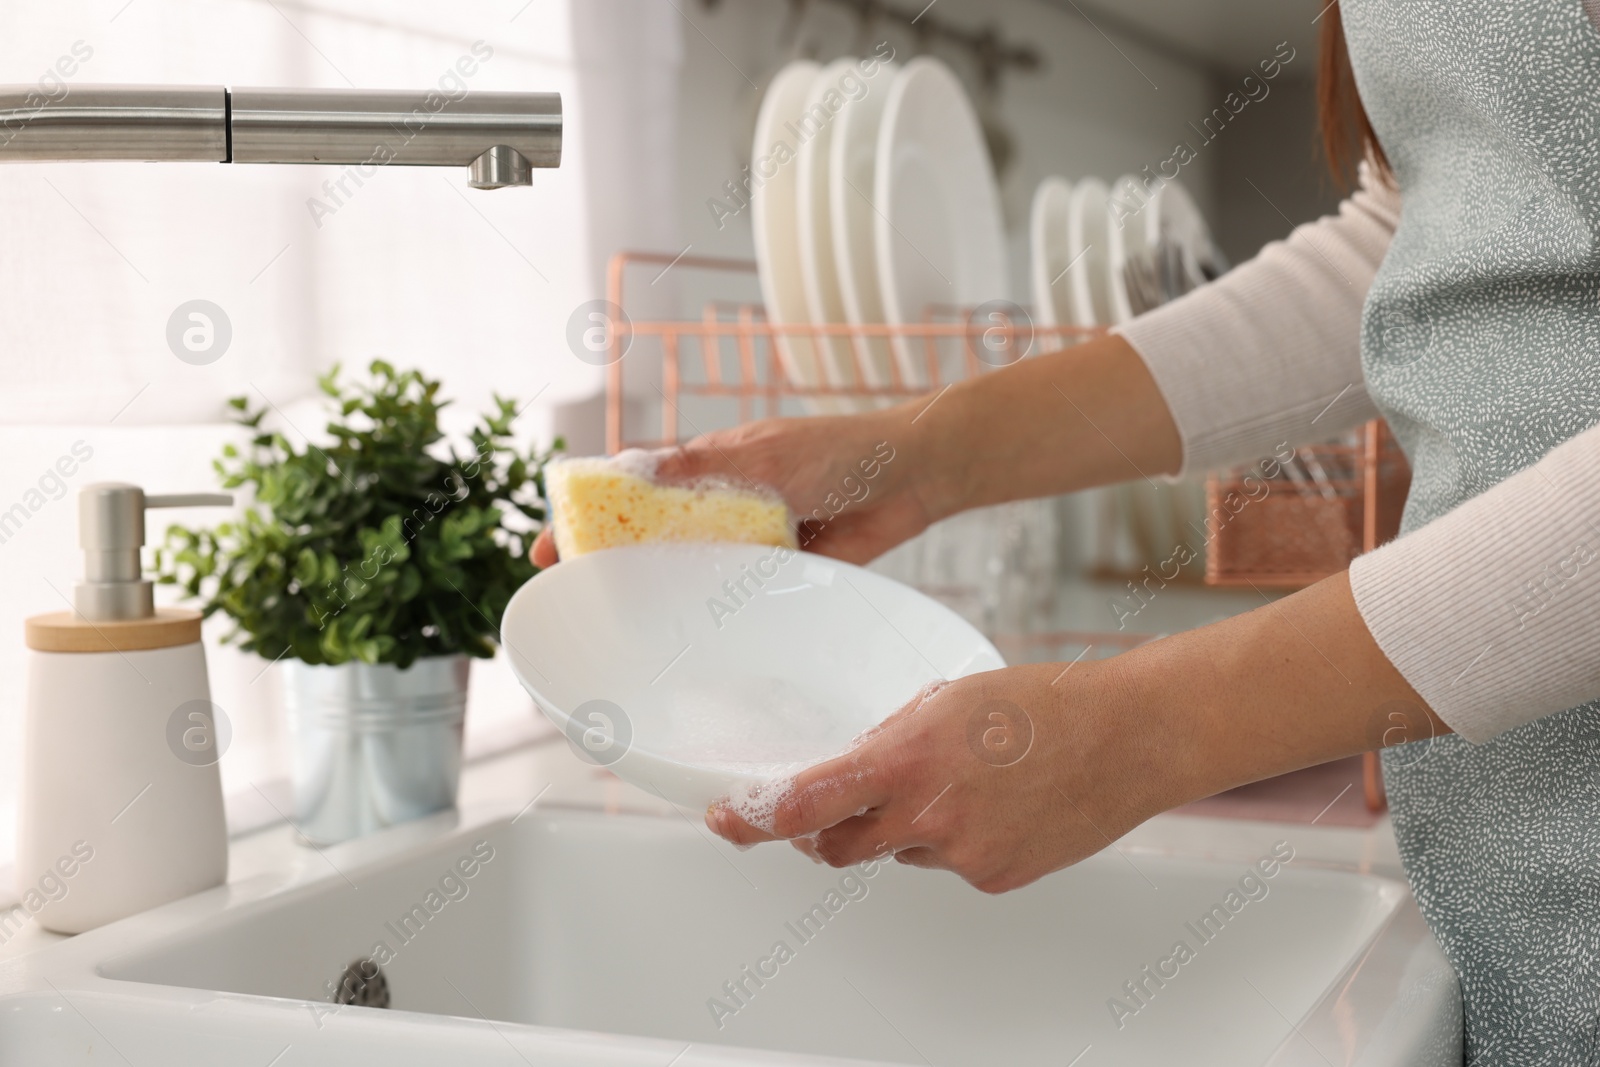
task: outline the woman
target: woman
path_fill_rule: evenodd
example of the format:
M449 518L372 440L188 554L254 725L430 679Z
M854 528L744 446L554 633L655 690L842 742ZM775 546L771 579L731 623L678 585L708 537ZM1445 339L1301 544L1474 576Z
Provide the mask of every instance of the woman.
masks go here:
M1249 614L1155 642L1111 660L1016 667L955 681L898 714L854 751L802 774L763 828L714 807L707 824L736 843L784 837L835 866L891 851L902 864L951 869L985 892L1005 892L1086 857L1159 811L1270 775L1382 747L1395 828L1416 897L1462 981L1470 1061L1499 1064L1592 1062L1600 991L1600 704L1600 612L1600 135L1600 36L1580 0L1416 0L1403 4L1348 0L1324 13L1322 112L1335 160L1342 120L1364 133L1362 188L1332 217L1304 226L1225 277L1097 341L1040 356L886 413L757 423L690 444L672 464L683 475L717 472L777 485L798 513L809 513L882 440L896 449L868 497L816 532L812 550L865 562L945 516L970 508L1136 478L1195 473L1327 437L1382 413L1415 468L1403 535L1336 576ZM967 738L973 719L1032 733L1026 757L1003 766L975 756Z

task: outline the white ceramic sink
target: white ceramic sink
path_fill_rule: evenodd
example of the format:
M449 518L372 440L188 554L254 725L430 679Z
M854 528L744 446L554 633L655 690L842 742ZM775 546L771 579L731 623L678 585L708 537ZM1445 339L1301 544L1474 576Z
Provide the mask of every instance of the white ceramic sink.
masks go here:
M1214 860L1111 850L1019 892L989 898L950 876L889 865L851 879L776 845L742 853L716 841L687 817L484 804L319 853L284 846L289 862L215 890L0 964L0 1064L233 1065L490 1063L692 1065L866 1062L945 1065L1295 1063L1427 1064L1460 1061L1457 986L1403 886L1387 879L1318 867L1297 855L1204 943L1195 928L1238 884L1254 855ZM392 998L391 1010L329 1004L328 990L348 964L377 954ZM1152 994L1142 1008L1123 986L1141 980ZM1162 965L1182 939L1194 957ZM473 877L444 878L464 857ZM1116 1020L1111 998L1138 1012ZM1145 969L1169 975L1158 988ZM781 941L793 958L774 958Z

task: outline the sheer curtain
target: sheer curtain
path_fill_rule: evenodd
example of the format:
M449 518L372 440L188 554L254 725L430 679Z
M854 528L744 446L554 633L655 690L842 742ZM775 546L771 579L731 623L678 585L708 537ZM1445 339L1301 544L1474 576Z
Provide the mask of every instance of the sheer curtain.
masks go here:
M554 411L593 409L601 373L566 350L566 319L580 304L601 294L604 260L619 245L668 247L672 135L681 29L669 4L650 0L490 0L458 5L408 0L59 0L0 7L0 82L40 84L57 99L77 85L107 82L416 89L459 77L458 58L474 57L468 89L560 91L567 114L562 168L535 173L533 188L484 193L467 188L465 170L388 167L336 199L324 185L338 168L196 164L25 164L0 166L0 494L0 510L17 518L0 530L0 862L10 859L24 686L22 621L31 614L63 609L81 565L75 535L77 488L94 481L127 480L159 492L212 488L211 459L231 434L223 401L241 393L277 408L291 437L322 429L312 376L337 361L354 370L378 356L443 377L455 427L464 427L496 391L528 401L524 437L548 436ZM238 797L284 773L275 670L215 643L224 623L208 628L214 697L236 729L223 765L225 790ZM532 709L501 661L476 664L468 733L535 727ZM224 356L202 367L179 360L167 343L168 321L179 304L210 300L226 314L233 336ZM189 512L179 521L210 522L222 515ZM158 513L149 537L158 542L167 513Z

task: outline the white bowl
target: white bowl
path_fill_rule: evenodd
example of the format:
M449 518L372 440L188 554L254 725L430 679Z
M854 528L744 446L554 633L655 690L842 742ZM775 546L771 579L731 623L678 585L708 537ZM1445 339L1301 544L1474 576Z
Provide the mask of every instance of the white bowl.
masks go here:
M580 753L638 787L685 806L701 809L736 786L777 778L843 751L854 737L889 716L930 682L1001 668L1005 662L990 642L953 611L907 586L858 567L806 553L757 545L653 544L598 551L543 571L519 590L507 607L500 635L517 678Z

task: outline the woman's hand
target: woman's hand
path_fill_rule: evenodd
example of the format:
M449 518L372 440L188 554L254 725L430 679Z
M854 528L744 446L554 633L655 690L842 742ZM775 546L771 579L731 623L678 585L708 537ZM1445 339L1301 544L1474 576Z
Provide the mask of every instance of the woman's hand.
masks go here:
M1135 725L1116 661L1085 661L1064 671L1060 663L1022 666L971 676L925 691L846 755L807 770L796 779L766 829L750 826L726 805L714 806L706 818L711 830L740 845L786 837L815 858L839 868L892 853L902 864L951 870L985 893L1012 890L1097 852L1152 815L1191 798L1173 768L1178 756L1170 731L1153 720Z
M664 483L683 482L707 476L778 491L801 523L799 539L803 548L853 563L865 563L919 533L939 517L928 501L923 478L931 466L922 459L920 433L912 421L915 413L896 410L849 416L768 419L705 435L663 455L657 473ZM552 534L547 526L530 552L534 563L543 568L558 562Z
M827 864L841 867L892 852L901 863L952 870L983 891L1004 892L1083 859L1161 811L1261 778L1392 744L1419 742L1415 759L1427 758L1427 742L1448 730L1390 663L1363 624L1343 573L1256 611L1146 645L1112 659L1013 667L953 681L902 708L848 753L803 771L777 801L771 823L752 827L725 800L707 811L708 827L740 845L785 838Z

